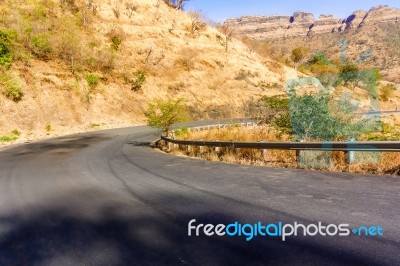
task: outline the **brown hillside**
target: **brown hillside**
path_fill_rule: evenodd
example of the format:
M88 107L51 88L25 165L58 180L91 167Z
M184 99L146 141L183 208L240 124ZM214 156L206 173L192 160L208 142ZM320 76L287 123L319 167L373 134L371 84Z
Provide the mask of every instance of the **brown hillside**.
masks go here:
M247 115L244 108L251 99L258 99L263 95L282 93L282 84L285 79L284 70L280 65L270 60L262 59L236 39L229 43L227 52L224 46L224 36L216 30L203 25L195 14L186 14L168 7L163 1L151 0L119 0L105 1L43 0L15 1L7 0L0 3L0 30L13 36L7 46L13 59L10 68L2 67L0 94L0 136L16 129L22 132L22 140L40 137L45 134L54 135L105 127L127 126L144 122L143 111L147 102L157 98L185 97L193 118L238 117ZM137 72L146 74L147 80L140 89L132 90L132 85L137 79ZM4 92L11 88L20 88L23 94L21 100L12 99Z

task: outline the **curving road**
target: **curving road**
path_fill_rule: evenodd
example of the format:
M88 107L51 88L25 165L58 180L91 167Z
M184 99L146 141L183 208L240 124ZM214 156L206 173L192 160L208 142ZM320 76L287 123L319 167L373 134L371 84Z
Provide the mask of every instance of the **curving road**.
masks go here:
M144 144L155 138L154 132L147 127L135 127L69 136L20 146L0 152L0 265L228 265L400 265L400 182L398 178L389 176L355 175L344 173L332 173L233 165L176 157L153 150ZM196 219L198 223L226 224L236 221L243 223L269 222L336 223L347 223L354 227L378 225L384 228L384 237L363 237L352 235L348 237L291 237L284 242L277 238L256 238L247 243L243 237L188 237L187 226L190 219Z

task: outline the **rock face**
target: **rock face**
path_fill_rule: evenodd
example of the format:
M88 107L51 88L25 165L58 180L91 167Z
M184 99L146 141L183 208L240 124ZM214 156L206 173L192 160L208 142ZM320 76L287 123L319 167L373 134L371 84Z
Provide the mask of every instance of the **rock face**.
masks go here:
M291 16L281 16L277 15L271 16L247 16L235 19L229 19L224 22L236 30L237 34L260 40L263 39L305 36L317 34L340 32L355 30L369 23L380 23L391 22L400 23L400 9L392 8L385 6L379 6L373 8L367 12L360 10L354 12L348 17L344 19L337 18L331 15L322 15L316 20L313 14L304 12L296 12Z

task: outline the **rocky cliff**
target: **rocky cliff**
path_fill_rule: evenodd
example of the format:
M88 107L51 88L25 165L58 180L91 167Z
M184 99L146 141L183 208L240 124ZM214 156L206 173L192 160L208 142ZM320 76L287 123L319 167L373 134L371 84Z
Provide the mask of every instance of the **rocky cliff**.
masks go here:
M291 16L247 16L235 19L227 19L225 23L235 28L238 35L244 35L248 37L260 40L265 39L304 36L334 32L341 32L358 29L369 23L382 23L389 22L400 23L400 9L392 8L385 6L379 6L373 8L367 12L361 10L353 12L350 16L344 19L338 18L331 15L322 15L316 20L313 14L304 12L296 12Z

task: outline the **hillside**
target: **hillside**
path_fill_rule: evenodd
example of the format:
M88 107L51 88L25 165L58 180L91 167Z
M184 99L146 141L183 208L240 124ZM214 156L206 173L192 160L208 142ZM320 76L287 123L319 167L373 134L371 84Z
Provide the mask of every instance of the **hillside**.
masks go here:
M248 115L246 106L254 99L258 99L263 95L271 95L282 93L286 70L279 64L269 59L262 59L237 40L231 40L215 29L204 25L196 14L188 14L168 7L163 1L151 0L80 1L68 0L43 0L17 1L5 0L0 3L0 57L1 70L0 105L0 136L16 129L22 133L21 140L31 139L99 128L126 126L144 123L143 111L148 101L158 98L184 97L193 118L239 117Z
M373 55L363 62L364 67L377 67L381 70L385 80L400 84L400 54L398 48L400 41L400 9L383 6L378 6L367 11L359 10L354 12L346 18L337 18L331 15L321 15L317 20L312 13L302 12L297 12L290 16L248 16L235 19L228 19L225 23L236 30L237 35L261 42L266 45L279 56L286 57L295 47L302 46L307 47L312 53L323 52L332 58L340 58L340 49L338 43L340 39L344 39L348 42L347 53L347 59L352 62L356 62L360 57L361 53L370 50Z

